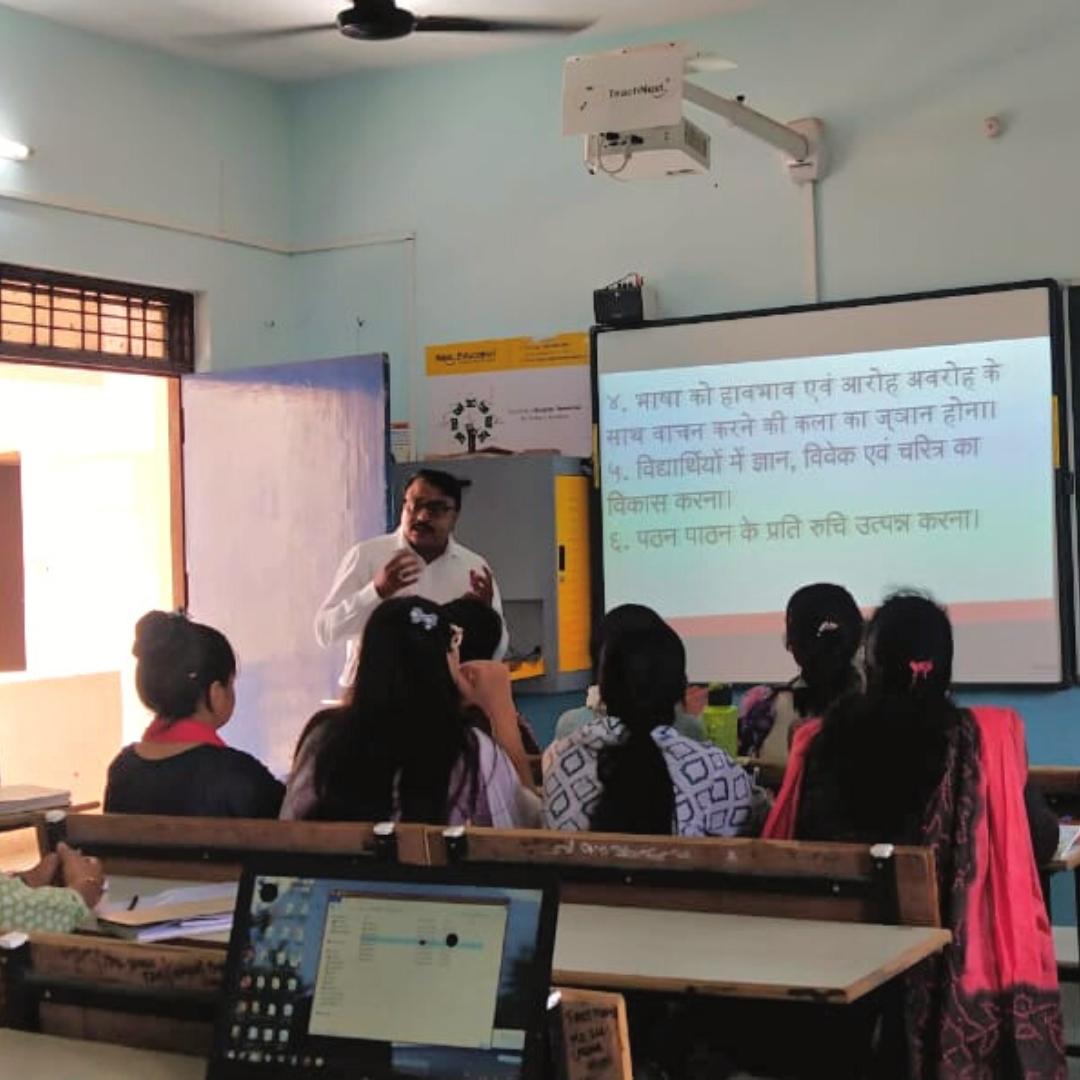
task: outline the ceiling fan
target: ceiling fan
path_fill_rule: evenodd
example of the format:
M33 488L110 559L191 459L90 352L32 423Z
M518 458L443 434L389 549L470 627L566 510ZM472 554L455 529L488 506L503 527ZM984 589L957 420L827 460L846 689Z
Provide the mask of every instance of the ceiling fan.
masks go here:
M507 33L568 34L587 28L593 20L557 20L501 19L483 17L418 15L397 6L395 0L352 0L352 5L338 13L334 21L307 24L289 27L211 35L211 39L223 43L241 44L277 40L335 30L352 40L381 41L400 39L417 32L454 33Z

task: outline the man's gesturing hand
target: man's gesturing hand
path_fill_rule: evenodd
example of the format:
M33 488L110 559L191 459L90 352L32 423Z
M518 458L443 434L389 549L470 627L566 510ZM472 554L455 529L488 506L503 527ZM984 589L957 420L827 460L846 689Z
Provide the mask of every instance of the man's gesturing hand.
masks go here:
M485 566L479 571L470 571L470 590L467 595L489 606L493 603L494 585L492 571Z
M387 599L404 589L416 583L420 576L423 568L421 560L410 551L402 550L394 555L375 576L373 584L380 598Z

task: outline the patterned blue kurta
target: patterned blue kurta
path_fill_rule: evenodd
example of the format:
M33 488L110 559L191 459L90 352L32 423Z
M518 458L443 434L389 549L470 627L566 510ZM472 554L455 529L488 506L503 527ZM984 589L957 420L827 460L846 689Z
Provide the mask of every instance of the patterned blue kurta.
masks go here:
M673 784L675 799L673 834L685 836L735 836L749 831L754 821L755 792L749 775L721 749L681 736L672 726L655 727L651 735L662 752ZM600 749L621 742L626 736L625 726L616 718L600 716L550 746L543 757L544 793L543 815L546 828L585 831L590 828L590 819L603 789L597 778L597 762Z

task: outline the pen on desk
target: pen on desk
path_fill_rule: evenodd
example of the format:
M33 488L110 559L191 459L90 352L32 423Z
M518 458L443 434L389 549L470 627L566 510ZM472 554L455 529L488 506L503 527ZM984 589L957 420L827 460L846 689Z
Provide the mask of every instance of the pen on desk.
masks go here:
M136 907L139 900L139 895L134 895L131 899L128 905L126 910L131 911Z

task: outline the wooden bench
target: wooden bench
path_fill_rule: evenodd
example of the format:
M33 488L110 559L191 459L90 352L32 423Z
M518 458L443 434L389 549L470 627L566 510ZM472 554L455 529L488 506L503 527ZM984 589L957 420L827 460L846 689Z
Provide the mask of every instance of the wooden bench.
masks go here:
M412 865L445 865L449 862L543 864L558 872L564 901L622 906L655 906L727 913L925 926L941 925L933 854L925 848L741 839L660 837L533 830L455 829L416 825L378 826L367 823L337 823L167 817L163 816L72 814L65 821L68 842L102 859L108 874L201 881L237 880L244 857L252 852L302 853L392 859Z
M426 847L430 863L525 863L553 868L559 876L562 902L616 906L640 906L779 917L937 927L941 925L934 857L929 848L739 839L652 837L616 834L427 827Z
M426 826L399 825L391 829L367 823L307 822L249 819L229 819L117 814L71 814L65 819L67 842L102 860L107 874L167 878L194 881L225 881L238 879L244 858L252 852L319 854L389 859L419 865L427 864Z
M36 933L20 948L0 950L0 1025L68 1037L121 1043L127 1046L195 1055L210 1053L212 1027L223 978L225 951L224 946L145 944L89 935L57 935Z
M54 813L67 814L96 810L101 803L95 802L86 803L47 810L34 810L0 814L0 834L4 834L33 829L36 837L27 844L27 852L32 851L35 844L40 855L50 849L49 834L49 821Z
M658 906L725 913L930 926L941 925L933 853L923 848L764 840L635 836L631 835L427 826L171 817L167 816L71 814L65 821L67 842L101 858L108 874L199 881L236 880L245 857L252 852L315 854L391 859L414 865L444 865L450 862L543 864L558 872L564 901L622 906Z

